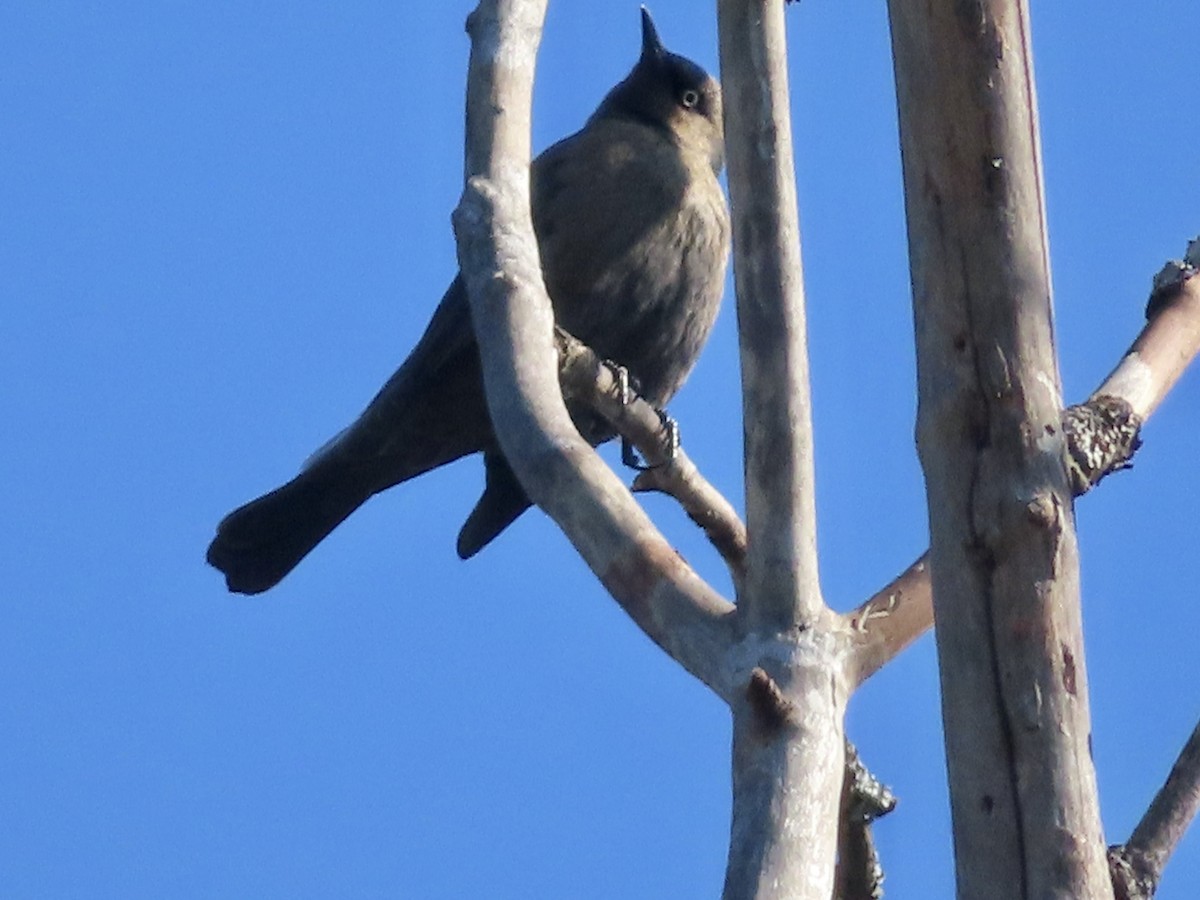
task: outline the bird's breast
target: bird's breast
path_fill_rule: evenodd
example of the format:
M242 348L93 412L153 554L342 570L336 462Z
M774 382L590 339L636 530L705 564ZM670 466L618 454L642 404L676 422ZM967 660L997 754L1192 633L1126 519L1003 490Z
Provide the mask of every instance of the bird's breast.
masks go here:
M722 293L729 246L729 221L724 196L706 157L687 153L658 133L640 127L616 125L603 131L589 129L548 151L534 166L534 214L545 278L559 324L604 356L627 367L638 380L645 397L663 404L679 387L694 364L714 322Z

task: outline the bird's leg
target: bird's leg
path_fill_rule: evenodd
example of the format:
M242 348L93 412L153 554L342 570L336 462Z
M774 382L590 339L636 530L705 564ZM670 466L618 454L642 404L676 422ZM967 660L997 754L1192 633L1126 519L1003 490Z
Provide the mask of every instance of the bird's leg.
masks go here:
M616 390L619 401L622 406L628 406L632 401L631 377L627 368L611 360L605 359L601 362L611 371L616 382ZM640 465L636 451L626 437L621 436L621 456L623 464L628 467L637 469Z

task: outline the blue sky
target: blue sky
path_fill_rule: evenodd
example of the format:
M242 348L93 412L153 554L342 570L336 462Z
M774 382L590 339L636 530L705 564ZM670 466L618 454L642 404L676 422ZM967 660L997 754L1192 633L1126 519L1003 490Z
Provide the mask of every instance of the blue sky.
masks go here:
M411 347L456 266L448 219L460 189L466 3L43 2L6 5L0 22L0 379L3 602L0 606L0 895L7 897L700 897L718 895L727 843L729 722L726 710L636 631L545 517L532 512L474 561L458 562L453 539L483 480L473 460L437 472L368 503L276 590L256 600L229 596L202 556L217 519L232 507L288 478L307 454L353 417ZM922 481L912 442L915 390L904 225L886 20L882 4L809 2L789 7L794 112L813 370L821 553L826 599L845 610L900 571L926 546ZM1184 0L1139 6L1099 0L1086 10L1039 3L1034 22L1062 374L1068 399L1083 399L1138 332L1150 274L1200 229L1200 122L1188 110L1195 70L1179 25L1194 9ZM1196 721L1196 474L1200 377L1191 371L1150 424L1134 471L1116 476L1078 505L1095 751L1109 840L1125 839ZM933 642L927 636L854 697L848 725L868 764L900 794L901 807L877 828L892 897L951 897L952 877ZM575 130L638 54L637 5L555 0L549 12L535 101L535 148ZM731 296L710 347L673 408L691 457L740 504L740 402ZM709 4L662 0L652 6L666 45L716 71L715 13ZM700 572L727 590L721 565L670 502L648 497L647 508ZM1191 836L1168 867L1161 898L1192 898L1200 888L1200 850Z

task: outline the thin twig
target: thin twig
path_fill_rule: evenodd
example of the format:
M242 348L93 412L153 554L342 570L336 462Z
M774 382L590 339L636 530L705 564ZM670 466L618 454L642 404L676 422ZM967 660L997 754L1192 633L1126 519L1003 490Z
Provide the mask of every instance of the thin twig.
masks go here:
M1109 861L1118 900L1144 900L1154 895L1167 861L1200 809L1200 723L1191 734L1166 780L1126 844L1109 848Z
M668 431L655 407L634 392L622 398L617 380L611 368L592 350L559 327L555 334L560 356L560 377L565 392L582 400L607 420L619 434L636 446L650 465L633 482L632 491L660 491L676 499L687 514L703 531L728 566L735 585L739 590L745 567L746 530L733 506L699 471L681 447L672 446Z

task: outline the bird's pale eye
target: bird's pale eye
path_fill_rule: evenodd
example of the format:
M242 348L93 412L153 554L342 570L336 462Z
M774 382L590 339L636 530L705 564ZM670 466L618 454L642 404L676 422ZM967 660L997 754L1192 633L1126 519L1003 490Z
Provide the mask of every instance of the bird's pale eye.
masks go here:
M700 96L698 92L692 89L685 89L680 96L680 102L683 107L689 109L696 107L699 104Z

